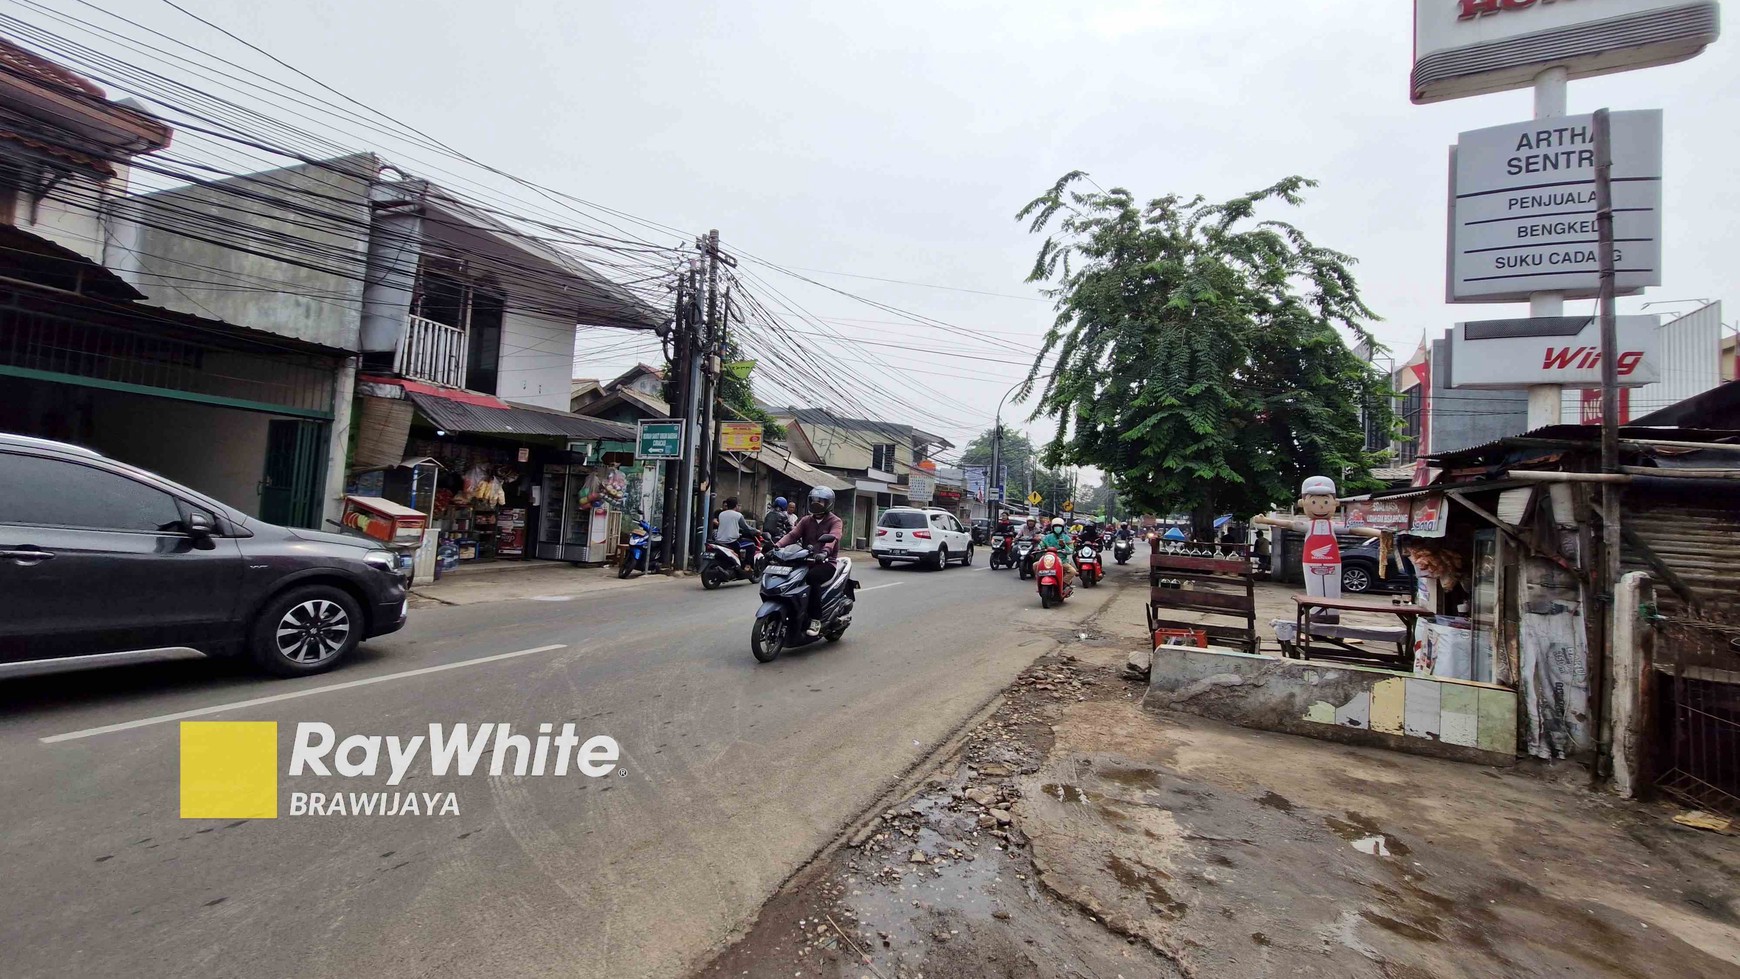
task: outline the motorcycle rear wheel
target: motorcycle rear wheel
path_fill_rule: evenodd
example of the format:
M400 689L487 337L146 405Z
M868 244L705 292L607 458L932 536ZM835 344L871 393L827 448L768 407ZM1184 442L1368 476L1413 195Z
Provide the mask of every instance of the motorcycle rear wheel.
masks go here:
M785 617L781 615L767 615L757 619L752 627L751 642L752 653L758 662L769 663L778 658L784 647L785 627Z
M701 582L705 590L714 590L720 587L726 580L726 573L716 565L712 565L703 570L701 576Z
M836 624L823 631L823 638L829 643L836 643L842 638L849 626L849 622L847 625L842 625Z

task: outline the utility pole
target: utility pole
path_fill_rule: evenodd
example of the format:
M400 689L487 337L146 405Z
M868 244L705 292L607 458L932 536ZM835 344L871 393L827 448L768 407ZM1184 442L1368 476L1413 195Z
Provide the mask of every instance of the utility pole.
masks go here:
M697 452L699 439L697 410L699 401L701 360L699 338L699 264L695 261L688 272L685 308L687 315L681 342L685 353L683 392L684 448L679 492L678 543L677 560L680 567L689 568L692 553Z
M678 274L671 340L671 378L673 399L671 405L681 417L687 402L687 367L689 348L687 273ZM678 517L679 487L682 479L683 461L681 457L665 463L665 486L660 563L668 571L682 566L672 557L680 552L681 524Z
M1615 288L1611 129L1608 109L1594 112L1593 129L1596 169L1595 183L1599 273L1598 314L1599 322L1602 396L1601 471L1605 474L1619 474L1619 438ZM1602 774L1608 739L1602 738L1602 707L1606 696L1608 665L1611 661L1614 634L1620 624L1615 622L1612 598L1618 581L1621 555L1620 512L1620 485L1609 480L1601 485L1602 542L1599 573L1593 592L1604 604L1599 615L1601 641L1589 654L1591 725L1597 743L1592 774L1597 781Z
M716 474L715 465L723 412L719 402L721 362L726 339L723 314L730 295L723 304L719 295L719 264L735 267L736 261L719 250L719 230L711 229L704 240L697 242L703 250L707 266L706 328L698 359L703 367L702 390L702 418L699 431L704 455L704 474L698 552L704 551L706 535L710 527Z

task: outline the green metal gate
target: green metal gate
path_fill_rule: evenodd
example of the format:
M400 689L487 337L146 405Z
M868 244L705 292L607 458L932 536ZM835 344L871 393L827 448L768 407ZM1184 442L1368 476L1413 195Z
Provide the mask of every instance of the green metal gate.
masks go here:
M323 510L321 498L325 465L325 423L298 419L272 419L269 423L265 466L260 488L260 517L264 521L285 526L319 529Z

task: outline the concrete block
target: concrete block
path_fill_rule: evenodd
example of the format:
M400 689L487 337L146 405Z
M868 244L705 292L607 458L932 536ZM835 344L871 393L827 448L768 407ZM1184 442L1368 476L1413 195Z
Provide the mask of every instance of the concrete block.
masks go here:
M1336 723L1334 704L1324 701L1316 701L1309 706L1304 719L1308 722L1331 725Z
M1335 723L1340 726L1370 729L1371 695L1370 691L1360 691L1350 701L1335 710Z
M1404 735L1411 737L1437 740L1441 735L1441 684L1430 680L1411 679L1406 681L1404 721Z
M1403 725L1405 698L1405 681L1401 679L1389 679L1377 682L1372 688L1370 723L1373 731L1400 736L1403 732Z
M1515 754L1517 742L1517 707L1515 694L1507 690L1479 689L1478 694L1479 717L1477 747L1494 753Z
M1441 684L1440 694L1441 704L1440 740L1449 744L1476 748L1478 741L1478 692L1476 688L1453 684Z

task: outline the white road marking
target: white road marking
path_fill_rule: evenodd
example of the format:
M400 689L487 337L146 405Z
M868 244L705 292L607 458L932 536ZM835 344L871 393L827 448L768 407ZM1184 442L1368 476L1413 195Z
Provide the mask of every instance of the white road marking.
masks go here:
M894 582L858 589L857 592L861 593L903 585L907 582Z
M130 721L40 738L41 743L48 744L80 739L234 710L285 701L330 692L404 679L567 648L567 644L554 644L384 675L349 681L285 693Z

